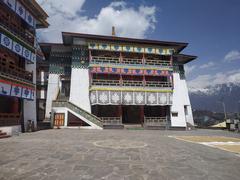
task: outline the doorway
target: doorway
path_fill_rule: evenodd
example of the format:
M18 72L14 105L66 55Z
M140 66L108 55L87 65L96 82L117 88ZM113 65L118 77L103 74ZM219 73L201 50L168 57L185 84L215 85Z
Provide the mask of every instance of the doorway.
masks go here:
M54 126L59 126L57 127L61 126L64 126L65 118L65 114L63 113L54 113Z
M122 123L125 124L140 124L142 123L141 110L140 106L122 106Z

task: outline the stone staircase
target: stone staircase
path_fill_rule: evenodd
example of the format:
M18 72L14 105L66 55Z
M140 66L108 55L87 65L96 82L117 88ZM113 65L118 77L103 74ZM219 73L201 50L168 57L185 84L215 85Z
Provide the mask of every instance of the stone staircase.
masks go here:
M4 132L3 133L1 129L0 132L0 139L11 137L10 135L6 135L8 134Z
M52 106L53 108L64 107L70 110L70 112L72 111L78 118L90 125L94 125L100 129L104 128L103 127L103 123L102 123L101 119L90 113L86 111L72 103L68 101L64 100L57 100L52 102Z

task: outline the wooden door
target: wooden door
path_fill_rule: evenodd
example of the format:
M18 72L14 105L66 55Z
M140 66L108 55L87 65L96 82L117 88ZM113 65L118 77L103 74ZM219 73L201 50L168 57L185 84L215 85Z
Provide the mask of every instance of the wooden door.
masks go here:
M61 126L65 126L64 125L65 114L63 113L55 113L54 116L54 126L59 126L57 127Z

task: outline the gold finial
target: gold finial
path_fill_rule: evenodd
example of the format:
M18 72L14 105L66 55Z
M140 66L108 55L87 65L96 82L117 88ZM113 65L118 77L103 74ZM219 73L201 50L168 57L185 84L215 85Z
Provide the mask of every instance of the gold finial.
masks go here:
M116 36L115 27L116 26L112 26L112 36Z

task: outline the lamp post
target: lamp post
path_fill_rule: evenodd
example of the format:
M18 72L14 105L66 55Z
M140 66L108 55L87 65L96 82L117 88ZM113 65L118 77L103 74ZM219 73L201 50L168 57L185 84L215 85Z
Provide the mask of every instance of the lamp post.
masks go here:
M222 101L223 108L224 112L225 120L227 119L226 107L224 102Z
M223 107L225 122L227 119L226 106L224 102L225 101L217 101L222 104Z
M238 110L237 108L238 113L238 117L240 120L240 100L238 100L237 104L238 102Z

